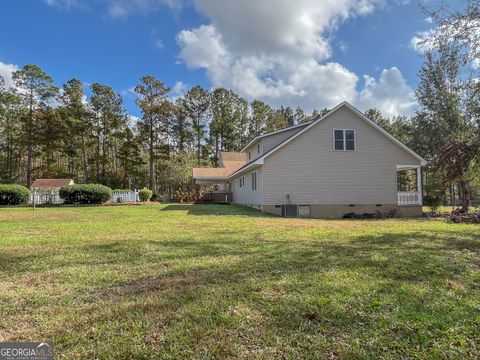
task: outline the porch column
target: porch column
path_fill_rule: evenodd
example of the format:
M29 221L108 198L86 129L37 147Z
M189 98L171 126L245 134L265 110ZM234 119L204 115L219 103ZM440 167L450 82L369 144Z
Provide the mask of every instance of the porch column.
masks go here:
M420 166L416 168L417 178L417 189L419 201L419 205L423 205L422 193L422 177L421 166Z

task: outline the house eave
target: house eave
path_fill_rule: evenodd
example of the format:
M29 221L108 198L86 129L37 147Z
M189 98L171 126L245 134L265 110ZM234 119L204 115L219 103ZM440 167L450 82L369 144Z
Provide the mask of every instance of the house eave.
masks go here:
M241 174L264 164L264 160L263 157L260 158L248 164L244 167L238 170L227 177L227 180L229 180Z
M204 176L193 176L194 181L195 180L210 181L224 181L228 178L225 176L220 177Z

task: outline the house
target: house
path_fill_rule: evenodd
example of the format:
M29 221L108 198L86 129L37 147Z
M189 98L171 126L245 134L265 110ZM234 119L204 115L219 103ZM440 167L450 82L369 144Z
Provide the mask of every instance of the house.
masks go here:
M219 167L217 168L193 168L193 177L196 184L215 184L217 189L210 194L213 202L222 203L226 203L231 202L232 195L228 184L227 177L239 169L246 164L246 154L242 152L220 152Z
M395 213L399 216L414 216L421 215L422 196L421 167L426 164L425 160L380 127L347 102L343 102L323 116L309 122L259 136L244 147L241 152L246 159L243 165L229 168L222 166L216 169L194 169L194 182L214 183L231 194L230 203L254 207L268 213L292 217L340 218L349 213L361 214L383 212ZM413 172L413 188L401 188L398 174L408 171ZM235 157L242 158L236 152Z
M37 179L31 184L32 195L31 202L34 202L34 195L35 193L35 204L56 204L63 203L63 200L60 198L59 193L60 188L66 185L73 185L74 181L71 179Z

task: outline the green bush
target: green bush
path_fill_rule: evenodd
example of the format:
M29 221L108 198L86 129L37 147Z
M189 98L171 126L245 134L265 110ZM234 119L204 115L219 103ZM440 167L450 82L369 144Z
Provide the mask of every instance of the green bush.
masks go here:
M30 197L30 193L29 189L25 187L20 185L8 184L0 184L0 205L22 205L27 203Z
M435 214L438 212L438 208L442 205L442 200L440 196L432 195L425 195L423 198L423 205L430 207L433 214Z
M76 185L71 185L63 186L60 190L60 197L64 200L65 204L101 204L106 202L110 200L112 196L112 190L108 187L103 185L97 184L78 184Z
M139 191L139 197L140 201L145 202L145 201L149 201L152 197L153 193L151 190L145 188Z

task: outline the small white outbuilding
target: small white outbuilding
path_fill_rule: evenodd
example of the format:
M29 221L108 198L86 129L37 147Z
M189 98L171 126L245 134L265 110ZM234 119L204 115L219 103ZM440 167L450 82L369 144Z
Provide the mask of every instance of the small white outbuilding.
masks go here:
M59 192L61 187L68 185L73 185L74 181L71 179L36 179L31 186L32 193L31 198L31 202L35 201L36 204L60 204L64 202L60 197Z

